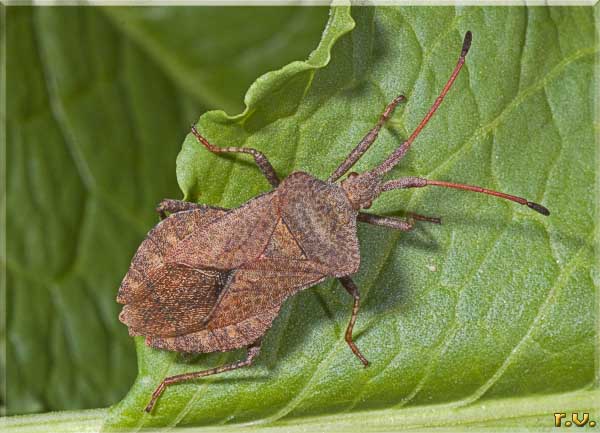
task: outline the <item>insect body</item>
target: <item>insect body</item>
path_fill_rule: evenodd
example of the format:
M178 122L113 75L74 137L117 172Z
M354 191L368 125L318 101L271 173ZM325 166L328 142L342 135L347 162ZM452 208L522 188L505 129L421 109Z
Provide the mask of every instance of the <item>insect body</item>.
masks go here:
M281 182L267 158L255 149L231 147L220 148L211 144L192 126L192 132L200 143L213 152L237 152L250 154L274 189L233 210L164 199L157 209L163 219L141 244L120 287L117 301L125 305L119 319L128 326L131 335L142 335L149 346L170 351L204 353L248 347L247 357L243 360L212 369L166 377L154 392L146 409L149 413L165 388L169 385L250 365L259 353L261 339L278 314L282 304L288 297L329 277L337 278L354 299L352 314L344 337L352 351L366 367L369 363L352 340L352 332L360 304L359 290L350 277L358 271L360 260L357 221L408 231L416 219L439 223L439 219L412 214L409 219L392 218L362 212L381 194L392 189L437 186L473 191L493 195L525 205L545 215L550 213L543 206L512 195L473 186L413 177L384 181L384 177L404 156L419 133L439 106L461 69L471 43L471 33L467 31L459 60L450 78L428 113L410 137L378 166L361 174L351 173L342 181L338 182L368 149L397 104L404 100L403 96L396 97L386 108L373 128L325 182L303 172L294 172Z

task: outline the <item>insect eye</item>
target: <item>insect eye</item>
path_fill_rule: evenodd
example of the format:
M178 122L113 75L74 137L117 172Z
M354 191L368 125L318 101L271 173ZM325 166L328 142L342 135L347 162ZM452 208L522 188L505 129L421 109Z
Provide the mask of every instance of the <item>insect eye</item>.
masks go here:
M370 201L366 203L363 207L365 209L369 209L372 205L372 201Z
M354 172L352 172L348 174L348 178L354 178L358 176L358 173Z

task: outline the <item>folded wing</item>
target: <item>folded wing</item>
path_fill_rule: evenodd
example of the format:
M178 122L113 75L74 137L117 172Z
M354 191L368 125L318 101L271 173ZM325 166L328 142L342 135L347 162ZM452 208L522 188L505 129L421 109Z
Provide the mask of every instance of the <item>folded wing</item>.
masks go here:
M227 214L226 210L208 207L199 207L198 209L176 213L161 222L150 231L134 256L129 270L120 286L117 301L125 305L120 315L120 320L128 326L131 335L161 335L170 336L177 335L201 328L202 318L209 314L230 280L230 272L211 269L195 269L183 264L167 263L165 259L179 242L194 233L201 233L207 225Z
M254 342L270 328L284 301L290 296L305 288L315 285L326 278L326 269L321 264L307 259L283 221L279 220L270 240L260 257L242 264L232 272L230 282L219 300L204 329L178 336L167 338L160 338L151 337L146 340L149 345L163 349L190 352L204 352L225 351L246 346Z

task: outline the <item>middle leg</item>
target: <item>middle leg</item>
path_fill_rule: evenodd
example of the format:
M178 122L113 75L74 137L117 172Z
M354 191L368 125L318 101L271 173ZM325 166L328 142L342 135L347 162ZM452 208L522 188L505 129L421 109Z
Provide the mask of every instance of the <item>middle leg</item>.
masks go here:
M209 206L204 204L200 204L178 200L172 199L163 199L157 206L155 210L159 215L161 220L165 219L168 215L166 214L172 214L184 211L199 209L227 212L228 209L215 206Z
M196 139L210 151L214 153L243 153L252 155L257 165L272 187L276 188L279 184L279 179L273 167L264 154L256 149L243 147L220 147L212 144L204 137L200 134L194 125L192 125L191 130Z
M345 333L345 339L351 350L359 359L366 368L369 364L369 362L360 351L352 339L352 335L353 329L357 316L360 304L360 296L358 288L350 277L342 277L338 279L344 287L353 298L354 302L351 318Z
M195 203L172 199L164 199L156 206L156 211L159 215L161 220L165 219L168 215L166 213L171 214L183 211L191 210L196 209L201 207L201 205Z

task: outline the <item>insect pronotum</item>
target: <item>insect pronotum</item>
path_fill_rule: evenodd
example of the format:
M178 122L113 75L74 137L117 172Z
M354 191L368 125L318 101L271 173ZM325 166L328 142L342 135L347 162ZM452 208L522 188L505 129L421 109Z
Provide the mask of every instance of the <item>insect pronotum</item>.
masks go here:
M211 144L192 126L192 133L205 148L214 153L248 153L274 189L252 199L235 209L227 209L166 199L157 206L162 221L150 231L136 253L120 287L117 301L124 305L119 319L128 326L130 335L143 335L148 346L179 352L206 353L247 347L246 359L218 367L164 378L153 393L145 411L150 412L161 394L170 385L251 365L259 353L262 338L288 297L329 277L337 278L354 300L351 317L346 329L345 340L356 357L367 367L368 361L351 338L360 305L359 290L350 277L359 270L360 254L357 233L357 221L405 231L411 230L416 219L440 224L440 219L411 214L405 219L383 216L362 212L381 194L389 190L435 186L485 193L525 205L546 216L550 212L541 205L516 196L471 185L412 177L384 181L383 177L401 160L441 103L461 70L471 43L471 32L467 32L457 64L446 84L428 112L408 139L375 168L359 174L353 172L338 182L372 145L383 125L404 96L398 96L389 103L373 127L325 182L303 172L295 172L281 181L265 155L253 148L219 147Z

